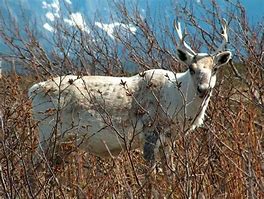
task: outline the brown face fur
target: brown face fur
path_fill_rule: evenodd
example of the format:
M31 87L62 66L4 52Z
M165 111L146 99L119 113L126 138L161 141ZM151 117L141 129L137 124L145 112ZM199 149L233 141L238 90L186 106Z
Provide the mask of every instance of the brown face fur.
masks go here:
M213 57L209 56L206 57L202 57L204 58L199 59L192 64L194 66L192 67L198 68L211 69L211 71L214 65L214 62Z
M208 93L215 85L216 78L214 73L212 72L214 65L214 58L211 56L204 56L206 57L198 58L194 58L189 66L190 73L194 84L197 89L197 93L200 97L204 97L206 93Z

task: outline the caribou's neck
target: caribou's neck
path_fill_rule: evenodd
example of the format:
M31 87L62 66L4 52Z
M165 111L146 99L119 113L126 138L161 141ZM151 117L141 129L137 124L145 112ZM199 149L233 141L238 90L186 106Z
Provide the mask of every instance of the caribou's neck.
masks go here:
M190 70L184 71L186 72L176 74L176 84L178 84L180 85L179 88L184 96L185 100L186 100L187 104L195 99L199 101L200 103L200 100L196 93L197 92L196 87L193 82L192 79L191 75L189 71Z
M175 80L180 86L181 91L177 91L179 92L175 95L181 95L183 108L180 115L180 119L182 120L189 121L189 123L192 123L191 128L192 130L198 126L200 126L203 122L204 117L206 108L207 108L211 93L209 93L207 97L203 98L202 98L197 95L197 85L195 85L193 81L190 73L188 69L186 72L180 73L176 75L176 80Z

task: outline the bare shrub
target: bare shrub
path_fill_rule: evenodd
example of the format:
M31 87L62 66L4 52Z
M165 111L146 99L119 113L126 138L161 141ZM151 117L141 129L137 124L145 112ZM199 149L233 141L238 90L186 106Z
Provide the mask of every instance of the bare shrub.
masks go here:
M70 144L61 145L52 158L42 155L42 163L36 165L33 158L38 144L37 124L31 120L30 102L26 94L29 87L34 82L60 75L71 73L79 75L89 74L124 75L129 75L126 69L126 64L131 64L137 72L153 68L166 68L177 72L183 70L183 66L175 58L175 34L171 27L173 22L160 23L154 28L150 20L142 19L135 5L135 10L130 11L125 3L116 4L116 13L124 23L133 25L138 29L136 34L122 35L117 31L114 40L110 40L104 32L98 31L93 22L88 22L93 34L88 34L79 29L70 29L58 20L54 25L55 31L52 38L45 38L52 44L53 48L50 52L42 45L38 38L38 34L30 22L24 20L27 25L22 28L9 11L7 19L0 10L0 37L10 48L13 56L22 61L32 72L32 76L4 75L0 81L0 106L1 110L0 151L0 196L7 198L48 198L52 197L67 198L73 197L86 198L105 198L109 197L118 198L142 198L147 196L147 184L144 180L147 166L140 152L126 150L116 157L112 156L108 159L101 159L91 154L85 153ZM158 160L156 175L149 177L158 195L173 198L264 198L263 164L264 100L263 69L264 51L264 24L260 20L256 25L249 24L247 17L247 10L239 3L226 2L228 9L223 9L214 1L210 1L210 6L200 3L199 8L205 14L200 17L186 5L175 4L176 19L183 21L198 34L193 38L188 38L195 49L200 50L206 45L209 51L213 51L221 40L218 26L220 20L225 17L230 26L229 45L234 55L233 61L217 75L219 80L208 110L204 127L196 130L186 136L183 132L179 132L177 139L171 139L172 152L163 160ZM206 28L199 26L202 22L206 24ZM211 31L207 32L208 26Z

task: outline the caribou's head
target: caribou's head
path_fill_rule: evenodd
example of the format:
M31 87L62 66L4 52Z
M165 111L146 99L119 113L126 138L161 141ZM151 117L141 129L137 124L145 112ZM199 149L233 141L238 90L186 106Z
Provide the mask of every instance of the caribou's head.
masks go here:
M191 78L196 89L198 96L203 97L215 86L216 80L216 73L219 68L230 60L232 55L230 51L225 51L223 50L225 46L228 41L227 28L227 24L225 20L223 20L222 23L223 32L222 33L223 41L221 45L215 52L211 54L203 53L197 53L193 50L191 48L184 40L187 35L185 30L183 34L179 22L177 25L175 22L175 28L177 32L180 42L177 48L177 56L179 60L189 67L189 72L192 78Z

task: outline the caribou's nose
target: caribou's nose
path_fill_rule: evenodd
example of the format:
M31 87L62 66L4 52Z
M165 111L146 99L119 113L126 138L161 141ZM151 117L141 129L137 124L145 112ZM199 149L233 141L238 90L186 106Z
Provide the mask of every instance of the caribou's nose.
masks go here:
M197 89L198 96L202 98L203 97L206 95L208 89L204 87L200 86L198 86Z

